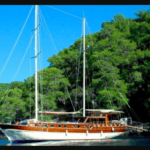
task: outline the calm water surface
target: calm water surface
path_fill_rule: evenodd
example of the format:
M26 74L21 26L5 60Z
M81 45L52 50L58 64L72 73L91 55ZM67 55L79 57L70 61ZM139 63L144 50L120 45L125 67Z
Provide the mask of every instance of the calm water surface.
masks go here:
M0 145L3 146L150 146L150 136L139 136L135 137L131 136L121 136L123 137L118 137L114 139L99 140L95 140L77 141L65 141L43 142L32 143L18 144L12 144L6 139L0 139Z

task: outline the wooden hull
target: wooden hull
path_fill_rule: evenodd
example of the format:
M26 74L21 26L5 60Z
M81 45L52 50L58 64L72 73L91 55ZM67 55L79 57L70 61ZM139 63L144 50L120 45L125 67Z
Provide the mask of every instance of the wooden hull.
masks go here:
M8 137L9 141L45 141L66 140L97 140L109 138L114 138L114 137L122 135L124 132L125 127L114 127L114 129L116 130L112 131L112 127L102 127L90 129L88 130L85 128L74 129L70 128L59 128L53 127L55 128L49 127L50 128L42 127L38 127L34 126L34 127L29 126L13 125L0 124L1 131Z

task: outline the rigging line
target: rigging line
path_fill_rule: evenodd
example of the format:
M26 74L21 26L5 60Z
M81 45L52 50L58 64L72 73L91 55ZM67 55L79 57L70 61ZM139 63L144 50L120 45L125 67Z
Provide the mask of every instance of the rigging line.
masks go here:
M40 72L39 70L40 77L39 75L40 84L39 82L40 86L40 95L41 107L41 111L43 111L42 107L43 105L43 95L42 97L43 93L43 87L41 83L42 81L42 58L41 53L42 55L41 50L41 49L40 45L41 47L40 43L41 45L40 37L40 27L36 28L38 32L38 42L39 40L38 44L39 42L38 47L38 51L39 53L37 54L40 54L38 60L39 58L39 65L40 63L39 68ZM40 25L39 21L40 19L40 12L39 10L38 24ZM41 119L43 122L43 114L41 114Z
M12 80L12 82L14 78L15 81L15 77L16 78L20 68L23 62L27 52L29 48L31 43L34 36L34 33L31 38L28 46L22 59L17 70Z
M87 72L89 78L89 75L88 66L86 65L88 67L85 67L85 75L86 73ZM87 80L85 76L85 84L86 86L84 87L88 86L88 81ZM85 55L85 64L87 64L89 63L86 63L87 62L86 55ZM86 99L88 95L88 87L87 88L87 93ZM85 93L86 93L86 87L85 89ZM94 106L93 104L93 108L94 110ZM85 94L85 95L86 95L86 94Z
M122 94L118 91L121 96L125 102L126 102L128 106L132 111L138 120L142 122L140 119L133 110L128 104L124 98L123 98Z
M57 51L56 45L55 44L48 28L47 25L43 15L40 9L40 12L42 17L45 23L47 29L50 36L50 37L53 43L56 52ZM70 95L69 96L72 106L74 109ZM65 85L66 88L67 88L67 91L68 91L68 87ZM62 66L64 70L64 67ZM65 73L65 76L66 76L66 73ZM68 93L69 94L69 92ZM62 65L62 64L61 64Z
M89 26L87 20L87 18L85 22L85 23L87 27L90 39L92 42L93 43L94 43L94 41L92 37L92 35L90 31ZM93 45L94 44L92 44L92 45Z
M75 113L75 109L73 105L72 100L71 102L72 106L74 110ZM68 91L68 87L67 90L70 100L71 99L70 96L69 92Z
M52 37L46 22L44 17L40 9L41 17L44 21L44 22L49 34L48 34L50 38L52 41L54 47L57 52L58 52L55 44Z
M104 84L102 86L105 84L108 88L108 83L112 81L106 82L105 78L104 80ZM111 95L109 89L108 91L109 95ZM111 99L110 102L111 104L112 98L109 98ZM100 68L101 70L102 72L102 68ZM105 76L104 74L103 78ZM102 97L101 101L103 99ZM99 63L100 63L100 62L99 61ZM102 78L102 77L101 76L101 78ZM105 95L105 97L106 97L106 96Z
M42 98L43 92L43 86L44 85L40 84L40 90L42 95L41 96L41 111L43 111L43 96ZM42 13L39 7L39 21L41 18L41 23L45 33L46 33L45 29L43 25L42 18ZM42 69L43 68L42 61L42 54L41 52L41 57L39 57L40 61L41 69ZM40 81L42 82L43 71L41 70L40 75ZM42 46L42 42L40 41L40 37L39 35L39 39L40 43L39 41L40 45L39 43L40 50ZM41 114L42 118L42 122L43 120L43 114ZM40 35L42 33L41 31ZM40 46L41 46L41 47L40 48Z
M76 101L79 107L80 107L78 102L77 99L77 92L78 84L79 74L80 62L81 50L80 53L79 60L78 71L77 76L76 89Z
M30 45L33 38L34 34L33 34L30 40L30 42L26 50L22 60L21 59L21 63L20 63L18 68L15 74L12 79L12 81L15 80L16 77L21 66L24 59L24 57L25 57ZM6 93L4 93L5 95L8 90L10 86L10 83L9 86L5 92Z
M76 100L75 105L77 111L77 87L78 77L76 80L76 98L75 98ZM77 52L76 55L76 76L77 74L77 68L78 70L77 65Z
M123 99L126 103L129 108L131 109L134 114L139 120L140 122L141 120L140 119L133 110L126 101L118 89L117 88L118 92ZM115 83L118 81L115 81L113 77L112 78ZM107 65L109 69L110 70L109 66ZM112 76L112 74L110 75Z
M48 28L45 19L43 19L44 17L42 15L41 9L39 8L39 19L41 19L41 23L44 30L44 31L45 34L49 32L46 32L45 26L47 27L47 30L48 30ZM41 111L45 109L43 109L43 97L41 101ZM43 96L43 86L41 87L41 92ZM57 49L53 41L54 48L57 50ZM46 25L44 26L43 24L45 23ZM41 59L41 64L42 64L42 59ZM40 75L43 76L43 73ZM42 119L43 119L43 116ZM50 36L51 37L51 35ZM41 79L42 80L42 78ZM52 38L51 39L52 39ZM42 44L42 43L41 44ZM42 45L41 45L42 46ZM41 81L42 82L42 81Z
M76 72L77 72L76 75L77 75L76 82L76 98L75 96L76 100L76 110L77 108L77 103L79 108L80 108L79 104L77 100L77 90L78 86L79 72L80 63L81 51L81 41L80 44L79 51L80 49L79 56L79 65L76 63L76 69L77 67ZM77 63L77 57L78 57L76 52L76 61ZM82 37L82 29L81 31L81 39Z
M92 36L89 29L89 26L86 18L85 23L86 24L88 31L88 33L90 33L89 35L90 39L92 42L93 43L94 43L94 39L93 41ZM91 89L93 87L92 82L91 80ZM93 66L92 68L92 78L93 76ZM87 69L87 70L89 74L88 67ZM93 45L93 44L92 43L92 45ZM93 61L92 62L93 64Z
M32 6L29 13L23 26L16 41L7 59L0 73L0 78L2 74L11 56L19 40L21 35L28 20L30 15L33 8L33 6Z
M39 7L39 17L41 20L41 24L44 30L44 33L46 33L46 30L44 26L43 27L43 22L45 22L41 19L44 19L42 17L42 13Z
M40 93L41 101L41 111L43 111L43 87L42 83L41 84L40 85L40 89L41 95ZM41 60L40 62L41 66L40 77L40 79L41 83L43 80L42 79L43 73L42 69L42 55L39 59ZM43 114L41 114L42 120L43 122Z
M80 41L79 64L78 64L78 72L77 72L77 83L76 83L76 92L77 92L77 88L78 88L79 70L80 70L81 46L82 46L82 43L81 43L82 41ZM77 98L76 99L78 106L80 107L78 101L77 101ZM82 31L81 31L81 37L82 37ZM76 94L77 95L77 93ZM78 97L76 96L76 97Z
M80 17L67 12L61 10L53 7L51 6L45 5L47 6L54 9L62 12L75 17L80 19L84 19Z
M129 117L131 117L127 108L126 106L125 108L127 112Z
M126 103L127 105L134 114L139 121L142 121L140 119L133 110L130 106L126 101L118 89L117 88L118 92L123 99ZM114 81L114 78L113 80L116 84L117 81ZM113 78L113 77L112 76L112 78Z
M30 60L30 120L32 118L31 113L31 71L32 69L31 66L32 68L31 63L31 58ZM31 56L31 45L30 47L30 58Z
M78 68L77 81L79 78L79 73L80 67L81 53L83 51L81 47L82 47L82 39L81 41L80 39L80 45L79 49L80 47L79 58L79 63ZM83 29L81 29L81 39L83 38L82 37ZM77 83L77 89L78 87L78 81ZM79 104L77 100L78 105L79 107ZM83 27L83 23L82 21L82 25Z

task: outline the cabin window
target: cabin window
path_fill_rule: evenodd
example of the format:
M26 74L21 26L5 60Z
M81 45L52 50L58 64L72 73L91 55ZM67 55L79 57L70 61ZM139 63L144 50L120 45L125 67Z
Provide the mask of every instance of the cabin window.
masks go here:
M58 127L61 127L61 124L59 124Z
M82 126L78 125L76 126L79 128Z
M51 127L54 127L54 125L51 125Z
M75 125L72 125L73 128L75 128Z
M96 121L97 123L97 119L93 119L94 124Z
M109 116L109 120L118 120L118 115L114 114L110 114Z
M64 127L67 127L67 125L64 125Z
M97 122L101 123L105 122L105 119L101 118L97 120L99 121Z
M47 125L43 125L43 127L47 127Z

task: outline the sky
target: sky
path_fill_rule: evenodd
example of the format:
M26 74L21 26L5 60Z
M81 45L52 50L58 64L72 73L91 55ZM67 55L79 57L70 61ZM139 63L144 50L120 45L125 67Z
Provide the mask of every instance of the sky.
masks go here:
M114 16L120 13L126 18L136 18L136 15L133 13L143 9L148 10L150 7L150 5L39 5L39 21L40 49L37 51L42 51L38 57L38 70L46 68L50 65L47 59L65 48L69 48L70 45L73 45L76 40L82 37L82 21L83 15L86 19L85 34L99 32L101 28L101 24L105 21L109 21L114 18ZM35 21L35 5L0 5L0 62L0 83L10 83L14 81L20 81L24 82L24 80L31 76L35 73L34 58L30 59L34 56L34 37Z

